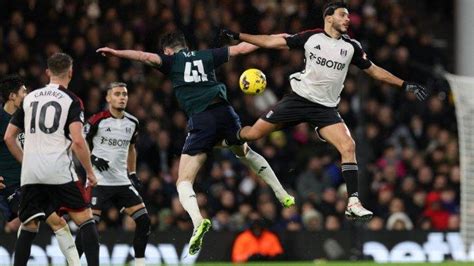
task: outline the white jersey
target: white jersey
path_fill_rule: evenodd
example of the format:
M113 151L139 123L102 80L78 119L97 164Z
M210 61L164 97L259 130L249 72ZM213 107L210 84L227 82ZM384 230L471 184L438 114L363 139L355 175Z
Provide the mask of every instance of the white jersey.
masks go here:
M50 84L43 88L32 91L25 97L22 104L12 118L11 123L24 130L25 134L23 158L21 176L21 185L36 184L63 184L78 180L72 161L71 142L69 135L69 125L74 122L79 122L83 123L84 118L82 101L70 91L59 85L55 84Z
M336 107L340 100L340 96L347 73L350 64L354 64L360 68L365 69L369 68L372 64L358 42L345 35L338 39L332 38L321 29L316 29L299 33L285 38L290 49L299 48L303 48L305 52L305 70L290 75L290 83L293 91L297 94L313 102L329 107Z
M108 110L96 114L91 117L85 127L86 134L86 138L90 146L92 154L97 157L108 161L109 167L107 171L100 171L94 166L94 172L98 180L98 185L111 186L117 186L130 185L131 183L128 177L127 166L128 151L131 143L135 143L138 132L138 120L133 116L125 112L124 118L115 118Z

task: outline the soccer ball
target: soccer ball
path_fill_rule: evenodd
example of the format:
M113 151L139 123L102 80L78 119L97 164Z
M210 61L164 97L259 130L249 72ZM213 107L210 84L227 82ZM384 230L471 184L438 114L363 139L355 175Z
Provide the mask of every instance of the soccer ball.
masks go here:
M253 95L262 93L265 90L267 83L265 74L261 71L258 69L252 68L244 71L241 75L239 81L240 87L242 91L246 94Z

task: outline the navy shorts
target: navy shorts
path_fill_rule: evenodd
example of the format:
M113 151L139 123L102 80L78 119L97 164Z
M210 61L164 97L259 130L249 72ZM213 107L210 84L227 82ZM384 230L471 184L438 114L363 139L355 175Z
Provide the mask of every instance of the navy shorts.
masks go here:
M20 198L20 184L13 184L15 185L10 185L4 189L0 190L0 211L5 219L8 221L10 221L16 218L18 213Z
M245 143L237 139L237 133L241 127L240 119L232 107L227 102L220 102L211 105L203 112L193 115L188 121L187 129L188 134L182 150L182 154L195 155L199 153L208 153L224 139L229 146L238 145Z

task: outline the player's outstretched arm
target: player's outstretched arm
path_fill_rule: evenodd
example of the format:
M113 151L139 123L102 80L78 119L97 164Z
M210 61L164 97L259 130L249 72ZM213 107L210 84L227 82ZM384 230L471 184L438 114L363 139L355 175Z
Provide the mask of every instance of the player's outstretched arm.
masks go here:
M242 33L237 33L230 30L225 29L221 31L226 37L232 40L238 40L252 44L262 48L285 49L289 49L286 41L283 35L254 35Z
M241 55L250 53L258 49L260 47L253 44L246 42L242 42L236 45L229 46L229 55L232 57L237 55ZM271 36L282 37L287 37L290 35L286 33L282 33L280 34L271 35Z
M404 81L386 70L372 63L370 67L364 70L368 74L375 79L400 87L401 87L406 91L413 92L417 98L417 99L421 101L425 100L428 96L428 90L424 87L414 82Z
M82 134L83 130L83 126L81 122L72 122L69 126L70 136L72 141L72 145L71 147L74 153L84 168L90 185L94 186L97 184L97 180L94 174L90 157L90 151L87 143Z
M107 47L103 47L98 49L97 48L96 52L101 54L104 56L114 56L126 59L139 61L146 64L153 66L160 66L162 61L160 56L156 54L141 51L131 50L117 50Z
M21 129L15 125L10 123L8 126L4 135L4 140L10 152L15 158L15 159L21 163L22 161L23 156L23 152L16 140L17 140L18 136L21 131Z

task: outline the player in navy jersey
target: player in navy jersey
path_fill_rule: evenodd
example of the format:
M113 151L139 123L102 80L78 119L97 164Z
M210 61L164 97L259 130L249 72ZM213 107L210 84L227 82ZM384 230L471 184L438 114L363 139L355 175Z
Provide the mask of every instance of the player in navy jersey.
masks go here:
M21 198L19 208L19 217L22 223L22 228L15 247L14 265L26 265L29 258L32 243L38 230L40 220L48 216L52 211L58 209L68 213L71 218L79 227L78 234L82 234L83 243L88 265L99 265L99 249L98 236L89 204L89 198L73 167L72 151L76 156L86 171L88 185L96 186L96 178L93 171L88 146L82 134L84 117L82 101L67 88L72 78L73 59L68 55L63 53L54 53L47 61L48 68L46 72L50 79L50 83L44 87L30 92L14 114L7 128L4 139L10 152L18 161L22 162L21 177ZM15 141L22 130L25 134L24 150Z
M135 143L137 138L139 121L135 117L125 111L128 100L128 91L125 83L119 82L113 82L108 86L106 100L108 104L108 109L93 115L85 126L86 139L91 150L91 159L99 184L93 188L91 202L94 218L97 224L100 221L102 210L113 205L117 207L134 219L136 225L133 243L135 254L135 266L145 265L145 250L150 232L150 219L142 199L139 193L142 185L136 175L136 156ZM76 245L82 250L80 237L76 237Z
M3 139L5 131L12 116L20 106L27 93L27 90L23 81L19 76L13 75L3 78L0 82L0 90L4 103L0 111L0 191L0 209L7 221L12 221L16 219L20 201L20 187L21 165L9 151ZM62 252L65 256L69 265L73 265L80 266L80 260L68 224L61 218L50 208L51 213L46 215L46 222L51 228L55 234L60 248ZM22 133L18 135L18 142L23 148L24 134ZM19 230L21 233L22 229L20 226Z
M284 190L267 161L260 155L248 147L246 143L238 140L236 136L237 131L241 128L240 119L228 102L225 85L216 79L215 69L228 61L230 57L251 52L258 47L245 43L233 46L197 51L188 50L183 33L170 33L161 38L161 44L164 54L159 54L128 50L115 50L107 47L98 49L97 52L107 56L117 56L123 58L140 61L155 67L171 79L174 91L179 103L189 117L188 124L188 135L185 142L180 160L177 188L180 202L191 217L194 227L193 235L190 240L189 254L196 254L201 248L203 236L211 227L210 219L204 219L199 210L193 186L197 173L207 158L207 154L216 146L224 142L240 160L271 186L276 196L283 206L288 207L294 205L295 199Z
M305 70L290 75L291 94L287 95L267 113L262 116L253 126L246 126L240 130L238 139L249 141L259 139L278 129L304 122L310 123L315 129L321 138L334 145L341 154L342 174L346 182L349 198L345 214L348 218L363 219L370 219L373 213L363 207L358 197L358 169L355 151L355 143L349 130L337 111L337 107L345 78L350 64L354 64L374 78L402 88L407 91L414 93L419 100L424 100L428 95L425 88L416 83L404 81L371 62L361 47L359 43L346 35L350 20L347 5L342 2L331 2L324 8L324 29L309 30L288 37L265 35L253 35L223 30L223 34L231 39L247 42L264 48L283 49L303 49L305 54Z

